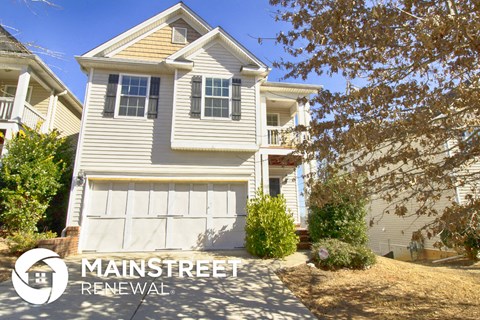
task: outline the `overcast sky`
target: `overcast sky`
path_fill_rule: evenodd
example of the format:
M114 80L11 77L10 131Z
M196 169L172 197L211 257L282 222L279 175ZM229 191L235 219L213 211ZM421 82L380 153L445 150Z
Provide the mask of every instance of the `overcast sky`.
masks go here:
M74 93L83 102L86 82L86 77L81 71L73 56L82 54L179 2L171 0L48 0L60 6L56 8L37 3L26 5L27 0L0 0L0 23L22 42L33 43L44 48L61 53L61 58L54 58L37 49L29 47L39 55ZM219 26L223 28L259 58L271 67L273 61L282 57L289 58L280 46L275 46L273 40L266 40L260 45L255 38L260 37L272 38L281 30L288 30L289 25L274 21L273 14L275 9L268 4L268 0L185 0L186 4L213 27ZM313 74L305 83L320 84L331 91L343 91L345 83L341 78L333 79L326 76L319 77ZM269 77L269 81L278 81L285 72L281 70L273 70ZM290 82L304 82L300 79L289 79Z

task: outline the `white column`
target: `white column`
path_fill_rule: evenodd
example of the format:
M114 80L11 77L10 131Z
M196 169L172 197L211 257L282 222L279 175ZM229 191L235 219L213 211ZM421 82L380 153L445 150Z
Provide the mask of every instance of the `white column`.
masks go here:
M298 125L306 125L305 112L305 107L304 105L297 102L297 109L298 121Z
M267 121L266 122L267 108L267 104L266 97L262 96L260 100L260 146L264 146L267 145L267 129L266 125Z
M263 190L265 194L269 194L269 170L268 155L261 155L262 167L262 178Z
M13 106L11 119L15 121L20 122L22 117L25 103L27 96L28 89L30 80L30 71L28 67L26 67L21 70L20 75L18 79L17 87Z

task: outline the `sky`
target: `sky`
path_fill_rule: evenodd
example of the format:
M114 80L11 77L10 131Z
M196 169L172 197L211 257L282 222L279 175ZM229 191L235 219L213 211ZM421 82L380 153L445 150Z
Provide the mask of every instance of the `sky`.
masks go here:
M33 44L60 54L60 58L47 54L44 49L28 48L39 55L79 99L83 102L87 77L81 70L74 57L81 55L179 2L174 0L49 0L59 7L53 7L34 0L0 0L0 24L22 42ZM220 26L266 64L272 67L272 62L282 58L289 58L281 46L275 44L273 40L266 40L259 44L257 37L272 38L279 32L289 30L289 24L274 21L275 8L269 5L267 0L187 0L182 1L213 27ZM300 79L291 79L285 80L290 82L318 84L331 91L344 91L345 81L340 77L331 78L312 74L305 82ZM279 81L286 71L273 69L269 76L269 81Z

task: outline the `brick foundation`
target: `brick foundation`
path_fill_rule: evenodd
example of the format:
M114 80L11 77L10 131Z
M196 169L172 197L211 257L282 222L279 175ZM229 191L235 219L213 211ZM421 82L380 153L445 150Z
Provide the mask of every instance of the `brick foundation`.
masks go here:
M65 237L61 237L52 239L48 239L39 241L38 246L40 248L45 248L53 251L63 258L64 257L72 255L76 255L78 252L78 244L80 231L80 227L70 226L66 228Z

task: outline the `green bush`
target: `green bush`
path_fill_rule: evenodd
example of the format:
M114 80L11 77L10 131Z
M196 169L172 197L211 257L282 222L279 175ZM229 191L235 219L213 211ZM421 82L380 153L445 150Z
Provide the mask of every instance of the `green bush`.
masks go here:
M362 187L346 178L332 178L325 182L319 183L313 186L309 201L310 207L308 218L308 228L312 241L316 242L324 238L334 238L352 244L366 244L368 240L367 233L367 226L365 221L366 211L365 206L366 202L364 198L358 195L361 193L357 190Z
M51 200L62 186L61 179L69 164L61 156L61 150L65 143L65 138L60 138L58 130L43 134L33 129L25 128L14 137L6 143L7 154L1 160L2 164L0 170L0 221L9 233L15 232L34 233L37 229L37 224L40 220L45 218L45 213Z
M246 247L247 251L256 256L270 258L281 258L296 252L296 246L299 240L295 233L296 229L293 217L291 213L287 208L285 198L281 195L274 197L264 194L260 188L256 194L255 198L249 200L247 204L247 215L245 231L246 231Z
M7 243L10 253L15 254L21 254L31 249L35 248L40 240L56 238L57 234L50 231L48 231L44 233L18 232L13 232L11 235L7 237Z
M342 268L359 269L364 269L376 263L376 255L368 248L363 245L354 245L343 242L337 239L323 239L318 242L313 244L311 252L312 258L316 265L322 268L330 270L334 270Z

